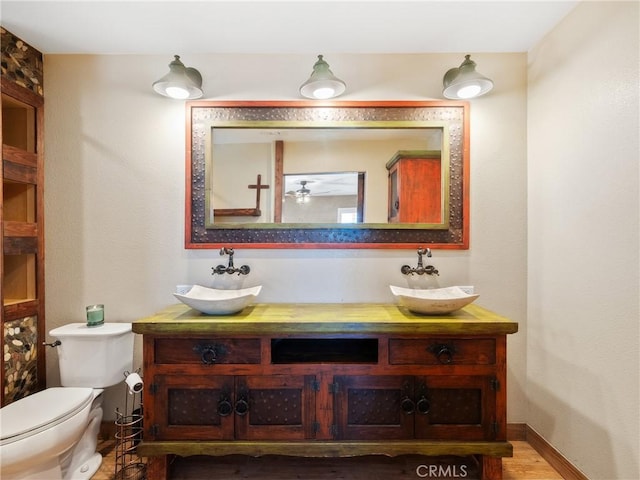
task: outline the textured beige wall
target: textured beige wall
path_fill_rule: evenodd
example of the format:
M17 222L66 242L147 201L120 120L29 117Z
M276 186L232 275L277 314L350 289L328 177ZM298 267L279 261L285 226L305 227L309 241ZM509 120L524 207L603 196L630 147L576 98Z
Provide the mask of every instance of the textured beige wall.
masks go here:
M639 291L640 214L639 209L639 4L635 2L583 2L530 53L528 117L529 260L527 377L528 423L592 479L640 479L638 462L640 430L639 401Z
M155 95L150 84L165 73L171 52L166 56L115 56L49 55L45 58L46 84L46 178L47 318L49 327L83 319L84 305L104 302L107 321L132 321L176 302L171 293L177 283L211 284L211 267L221 262L217 251L188 251L184 249L184 104ZM433 261L440 272L440 285L474 285L481 296L478 303L522 323L519 333L509 338L509 421L525 422L526 204L526 54L476 54L478 70L494 79L497 88L489 95L471 102L471 249L467 251L435 251ZM252 271L244 285L263 284L261 302L393 302L388 284L406 285L399 267L418 260L414 250L236 250L236 262L247 263ZM342 99L440 99L443 72L462 62L465 52L458 55L327 55L333 71L347 82L349 89ZM214 99L298 99L297 87L307 78L315 56L183 55L185 63L199 68L204 78L206 97ZM49 384L58 382L54 352L48 357ZM109 392L112 404L124 396L117 388ZM139 345L135 361L140 361Z

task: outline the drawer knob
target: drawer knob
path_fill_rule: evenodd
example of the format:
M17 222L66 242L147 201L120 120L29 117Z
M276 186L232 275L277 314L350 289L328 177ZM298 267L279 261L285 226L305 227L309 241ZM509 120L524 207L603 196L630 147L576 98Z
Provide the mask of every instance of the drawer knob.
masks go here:
M219 345L214 345L206 344L204 345L197 345L193 347L193 350L200 355L202 363L207 365L214 364L217 362L219 356L223 355L226 351L223 346Z
M442 364L448 364L452 363L455 350L453 346L446 344L434 344L429 347L428 350L435 355L438 361Z

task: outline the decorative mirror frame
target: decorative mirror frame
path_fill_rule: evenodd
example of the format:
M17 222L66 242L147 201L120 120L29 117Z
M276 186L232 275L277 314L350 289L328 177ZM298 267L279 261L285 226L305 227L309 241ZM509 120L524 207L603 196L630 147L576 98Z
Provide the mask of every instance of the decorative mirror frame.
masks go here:
M185 249L216 249L226 246L245 248L358 248L369 249L430 247L444 249L469 249L469 102L447 101L338 101L326 102L304 101L192 101L186 103L186 130ZM339 125L344 128L371 123L372 128L418 127L430 122L445 126L448 142L449 164L449 215L448 228L429 229L422 224L383 224L316 225L264 223L207 225L207 193L206 166L207 149L211 149L211 131L214 125L224 122L234 122L253 128L268 127L292 120L317 123L318 128Z

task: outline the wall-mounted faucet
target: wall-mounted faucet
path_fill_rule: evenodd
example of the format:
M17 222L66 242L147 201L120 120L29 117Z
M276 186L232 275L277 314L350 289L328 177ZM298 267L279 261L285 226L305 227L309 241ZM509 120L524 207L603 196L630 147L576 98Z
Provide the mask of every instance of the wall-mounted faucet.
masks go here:
M215 267L212 267L212 275L218 274L222 274L226 273L231 274L237 273L239 275L247 275L250 271L250 267L247 265L243 265L237 268L234 265L233 257L234 253L234 248L222 247L219 252L221 256L225 255L229 255L229 260L227 266L221 264Z
M417 274L420 275L426 274L429 275L439 275L438 270L432 265L423 266L423 256L426 256L428 258L432 257L432 251L428 248L418 248L417 252L418 256L418 262L417 267L413 268L408 265L402 265L401 270L402 274L409 275Z

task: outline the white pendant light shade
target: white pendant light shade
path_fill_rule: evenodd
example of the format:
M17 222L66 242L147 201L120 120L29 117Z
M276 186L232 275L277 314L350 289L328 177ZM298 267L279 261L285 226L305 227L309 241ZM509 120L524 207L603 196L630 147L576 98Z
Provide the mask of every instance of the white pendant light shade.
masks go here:
M313 71L310 77L300 88L300 94L306 98L315 99L328 99L336 97L342 94L346 90L346 86L345 82L334 76L326 61L323 60L323 55L318 55L318 61L314 64Z
M478 97L487 93L493 88L493 81L475 71L476 63L470 59L470 55L466 55L464 60L460 67L451 69L447 71L443 79L443 94L445 98L452 99L468 99Z
M203 93L201 88L202 84L202 78L199 72L195 68L189 67L185 67L181 61L179 56L176 54L174 60L169 64L170 72L157 81L153 83L153 90L162 95L176 99L196 99L202 97Z

